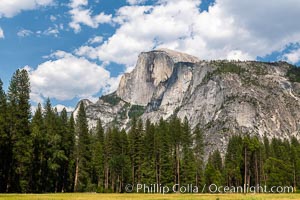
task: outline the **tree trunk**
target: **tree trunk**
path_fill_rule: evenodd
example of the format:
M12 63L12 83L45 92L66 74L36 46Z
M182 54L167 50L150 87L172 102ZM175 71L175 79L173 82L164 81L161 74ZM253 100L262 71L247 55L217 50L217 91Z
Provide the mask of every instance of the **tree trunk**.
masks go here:
M294 170L293 171L293 178L294 180L293 179L294 185L294 192L296 192L296 173L295 162L293 165Z
M249 186L250 188L250 177L251 179L250 174L250 169L249 167L247 178L247 187L248 185L247 190ZM247 191L247 192L248 192L249 191Z
M120 184L120 194L122 191L124 178L124 171L122 167L121 177Z
M263 174L263 170L262 165L263 167L262 161L262 157L261 148L260 150L259 153L260 151L259 164L259 185L261 185ZM262 192L261 190L260 192Z
M162 169L161 171L161 158L159 158L159 162L158 171L159 169L158 174L158 184L162 183L161 182L161 175L162 177L161 173Z
M111 176L111 186L112 192L115 192L115 180L114 176Z
M120 193L120 177L118 174L117 178L116 191L116 192Z
M141 184L141 160L139 161L138 170L138 177L137 175L138 181L137 179L138 184Z
M155 177L156 177L156 184L159 184L159 181L158 181L158 173L159 173L158 170L159 167L157 162L155 163ZM157 160L156 160L157 161Z
M132 168L132 185L136 184L135 183L135 174L134 163L133 161Z
M180 187L180 166L179 151L179 144L176 149L176 153L177 165L176 169L177 167L177 178L178 190Z
M246 193L246 189L247 179L247 150L245 146L244 153L244 193Z
M79 168L79 158L76 158L76 168L75 173L74 188L74 192L78 191L77 190L78 182Z
M258 192L258 165L257 158L257 154L255 151L255 184L256 192Z
M198 186L198 170L197 170L195 178L195 184L197 188Z
M105 174L105 190L109 189L108 188L109 180L108 181L109 177L108 178L109 174L109 169L106 165Z
M61 191L63 194L65 191L65 186L66 172L66 166L64 166L63 173L62 184L61 188L62 186Z
M97 182L97 187L100 188L101 186L101 179L99 175Z

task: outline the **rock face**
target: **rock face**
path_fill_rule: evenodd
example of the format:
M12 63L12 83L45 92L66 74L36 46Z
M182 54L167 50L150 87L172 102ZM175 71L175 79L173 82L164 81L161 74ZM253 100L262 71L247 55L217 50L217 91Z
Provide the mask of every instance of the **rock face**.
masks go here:
M193 63L200 61L197 58L189 55L169 50L161 49L162 50L151 51L153 52L141 53L139 56L137 64L134 70L130 73L125 74L121 79L119 87L116 93L122 99L133 104L141 105L146 106L150 101L157 87L160 83L168 80L171 76L173 72L175 63L182 62L189 62Z
M266 63L250 61L246 62L212 61L201 61L195 57L185 54L164 49L141 53L138 59L136 67L132 72L124 75L121 80L119 87L115 93L101 97L97 103L85 103L90 127L94 127L98 118L102 120L105 126L114 123L126 128L131 117L138 116L144 120L149 119L155 123L161 118L167 119L174 114L181 118L187 117L193 129L198 123L204 131L207 151L211 152L217 148L224 153L229 137L234 134L248 134L261 137L265 135L269 137L288 138L294 136L300 139L300 83L291 81L287 75L292 66L285 62L271 63Z

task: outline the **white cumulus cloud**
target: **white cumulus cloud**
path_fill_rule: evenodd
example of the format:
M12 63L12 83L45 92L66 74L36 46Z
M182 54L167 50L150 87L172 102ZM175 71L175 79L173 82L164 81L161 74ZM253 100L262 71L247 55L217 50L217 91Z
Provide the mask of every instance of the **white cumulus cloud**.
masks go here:
M88 43L92 44L101 43L103 41L103 37L101 36L96 36L94 37L90 39L89 39Z
M60 112L65 108L67 112L72 112L76 109L73 107L67 106L60 104L56 104L58 105L52 106L57 109L57 112Z
M29 68L27 66L27 70L29 71L32 88L32 92L31 97L34 102L41 102L43 99L48 97L57 99L58 100L69 100L75 98L89 98L96 94L101 90L109 90L107 89L114 85L111 81L110 74L107 70L102 67L83 58L74 56L74 55L61 51L58 51L51 55L52 59L41 64L35 69Z
M54 0L1 0L0 3L0 18L3 17L12 17L16 15L20 12L24 10L32 10L42 6L47 6L54 2L52 1Z
M294 64L299 62L300 60L300 47L299 49L293 50L290 52L283 55L282 58L287 61Z
M226 0L218 0L205 11L199 10L200 0L176 0L170 1L164 0L160 0L155 4L148 6L143 5L134 0L128 0L129 6L123 6L116 11L115 16L112 20L118 27L114 34L96 47L87 45L78 48L75 52L79 55L89 57L93 59L97 58L102 61L114 62L125 65L129 67L134 65L138 54L142 51L147 51L156 48L168 48L185 52L197 56L201 59L235 59L243 60L254 59L258 56L262 57L274 51L282 50L287 44L300 42L300 28L296 19L300 19L300 2L296 0L283 1L277 0L271 2L256 0L248 1Z
M71 9L69 12L71 16L72 20L69 24L70 27L77 33L81 31L81 25L85 25L93 28L97 28L100 24L111 23L112 17L112 15L106 15L106 14L102 12L96 15L93 15L92 10L89 9L85 6L89 5L87 0L72 0L70 4Z

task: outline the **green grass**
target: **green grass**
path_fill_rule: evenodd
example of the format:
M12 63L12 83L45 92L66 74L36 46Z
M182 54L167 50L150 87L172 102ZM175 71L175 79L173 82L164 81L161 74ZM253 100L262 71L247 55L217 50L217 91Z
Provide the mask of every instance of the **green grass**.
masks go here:
M239 194L165 194L167 195L159 194L107 194L85 193L73 193L71 194L0 194L0 200L218 200L266 200L264 199L271 200L279 200L296 199L300 199L300 194Z

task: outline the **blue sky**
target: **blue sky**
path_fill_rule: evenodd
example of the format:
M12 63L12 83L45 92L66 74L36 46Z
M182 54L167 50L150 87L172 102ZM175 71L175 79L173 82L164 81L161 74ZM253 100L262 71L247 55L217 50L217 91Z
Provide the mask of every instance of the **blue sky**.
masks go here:
M16 0L12 2L6 1L0 1L0 76L6 89L12 74L16 69L25 67L29 71L32 87L32 104L43 103L46 97L50 97L53 103L60 109L66 105L70 110L75 106L79 99L88 98L94 101L103 93L108 93L114 91L122 74L131 70L134 66L139 53L157 48L168 48L189 53L203 59L230 59L272 61L284 60L296 65L300 65L300 24L296 22L300 17L300 2L296 0L275 0L271 2L227 0L131 0L115 0L111 1L103 0Z

